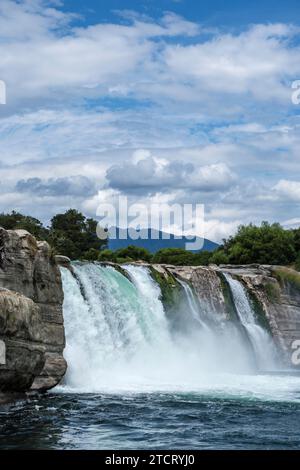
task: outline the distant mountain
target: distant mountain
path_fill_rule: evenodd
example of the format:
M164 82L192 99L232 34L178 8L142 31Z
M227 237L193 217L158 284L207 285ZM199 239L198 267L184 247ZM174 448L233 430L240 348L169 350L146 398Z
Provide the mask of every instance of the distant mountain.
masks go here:
M170 248L185 248L185 243L196 242L196 237L191 240L185 237L179 238L181 239L175 238L175 234L168 234L162 231L152 230L155 236L151 238L151 229L141 229L140 233L143 238L140 238L136 240L132 240L128 235L128 229L123 229L117 228L116 231L117 236L116 239L109 238L108 248L114 251L118 249L125 248L130 245L146 248L149 252L154 253L161 249ZM204 244L201 250L197 249L188 251L202 251L204 250L213 251L220 245L207 239L204 239ZM202 241L202 238L197 237L197 241Z

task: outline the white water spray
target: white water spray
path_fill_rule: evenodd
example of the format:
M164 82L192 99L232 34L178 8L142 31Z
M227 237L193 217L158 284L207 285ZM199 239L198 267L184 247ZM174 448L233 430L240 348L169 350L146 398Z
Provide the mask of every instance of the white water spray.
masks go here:
M185 293L185 294L188 304L190 312L195 321L199 323L201 327L205 329L208 333L209 332L211 331L202 315L201 314L200 309L194 294L190 286L185 282L179 279L177 279L178 282L182 287Z
M230 321L215 330L212 322L206 320L199 309L193 293L189 286L182 284L186 297L185 306L178 305L178 315L183 317L191 326L183 331L174 329L171 318L167 318L160 298L161 294L159 287L152 278L146 267L129 265L123 267L125 275L113 268L91 263L75 263L72 267L74 274L62 267L62 275L64 291L64 313L66 336L65 358L69 364L64 387L77 391L89 392L102 391L198 390L204 387L212 387L220 381L220 374L229 373L246 373L252 370L252 359L237 328Z
M230 287L239 319L247 332L255 353L257 364L261 370L274 370L276 367L276 351L271 337L266 330L261 327L256 321L253 309L247 296L246 290L239 280L234 279L229 273L223 273Z

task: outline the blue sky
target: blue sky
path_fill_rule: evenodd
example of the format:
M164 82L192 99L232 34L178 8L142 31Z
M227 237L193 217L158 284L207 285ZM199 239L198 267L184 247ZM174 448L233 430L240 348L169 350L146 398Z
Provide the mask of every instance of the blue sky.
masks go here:
M154 18L158 18L166 11L172 11L190 20L211 26L229 28L239 28L252 23L261 23L284 22L292 23L299 19L299 2L296 0L279 1L265 0L250 2L239 0L201 0L197 1L193 0L149 0L145 1L133 0L87 0L83 2L80 0L69 0L64 2L63 10L68 11L73 10L81 13L86 24L96 23L105 21L109 22L115 20L115 16L114 11L127 9L148 15Z
M13 209L31 214L47 222L53 214L74 207L95 218L99 203L116 201L119 195L127 195L131 202L201 203L205 205L205 235L216 242L234 232L239 224L264 220L279 221L287 227L300 226L299 106L292 103L292 82L300 79L300 23L298 2L292 0L255 2L204 0L92 1L0 0L0 77L7 85L7 105L0 105L0 210L9 211Z

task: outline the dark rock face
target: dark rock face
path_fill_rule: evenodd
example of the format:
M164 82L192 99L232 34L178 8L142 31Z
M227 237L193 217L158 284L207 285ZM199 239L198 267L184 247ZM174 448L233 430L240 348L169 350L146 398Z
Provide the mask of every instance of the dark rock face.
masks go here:
M5 344L6 363L2 365L0 356L0 389L20 391L31 388L37 390L45 390L53 387L60 381L66 371L66 363L62 355L65 344L62 309L63 296L60 272L47 242L37 242L35 238L24 230L8 231L0 228L0 288L0 341Z

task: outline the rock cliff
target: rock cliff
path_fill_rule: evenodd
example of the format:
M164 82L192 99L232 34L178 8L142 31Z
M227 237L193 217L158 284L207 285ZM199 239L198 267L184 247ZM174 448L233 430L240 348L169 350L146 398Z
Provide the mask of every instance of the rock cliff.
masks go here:
M288 268L277 266L254 265L236 266L229 265L202 267L181 267L165 265L156 266L152 267L167 280L169 275L173 279L181 279L189 283L193 288L203 307L209 309L217 314L229 319L232 313L233 306L230 291L223 274L228 273L243 283L253 304L260 321L271 333L281 353L282 365L288 367L295 367L291 360L295 347L295 340L300 342L300 273ZM161 284L162 289L165 287Z
M0 390L22 391L30 388L36 390L46 390L56 385L64 375L66 368L66 363L62 355L65 344L62 309L63 296L60 271L51 252L49 245L45 242L37 242L35 238L24 230L7 231L0 227L0 377Z
M66 363L63 357L65 342L62 307L63 295L59 264L72 270L68 259L62 256L54 257L48 244L44 242L37 242L35 238L27 232L22 230L9 231L0 228L0 391L46 390L55 386L64 376L66 369ZM290 367L294 341L300 339L300 273L284 267L255 265L239 266L179 267L167 265L147 265L151 270L153 277L161 285L162 299L170 315L177 310L171 307L181 301L181 288L180 280L185 281L191 286L201 302L202 307L212 312L223 320L232 319L235 313L230 290L223 273L228 273L243 283L254 306L257 315L270 331L282 354L283 364ZM122 266L115 265L117 269L123 273Z

